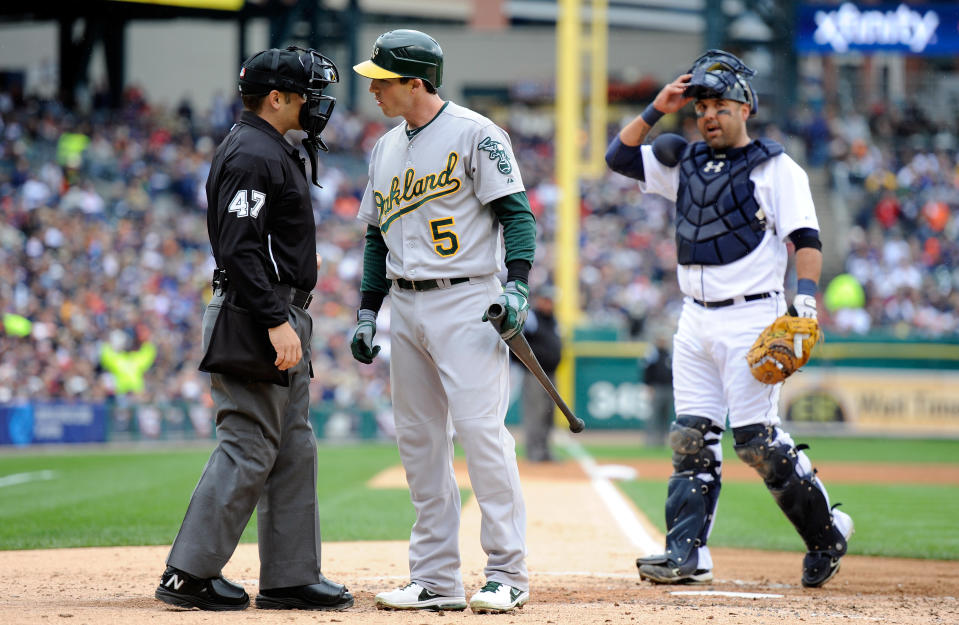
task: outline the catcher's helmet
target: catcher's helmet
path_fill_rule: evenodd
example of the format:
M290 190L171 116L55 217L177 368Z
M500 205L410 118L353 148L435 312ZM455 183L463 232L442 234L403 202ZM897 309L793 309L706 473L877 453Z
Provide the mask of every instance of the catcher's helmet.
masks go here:
M354 66L354 71L367 78L396 78L405 77L421 79L431 84L434 89L440 87L442 82L443 53L438 43L430 36L417 30L399 29L384 33L375 41L373 51L370 59Z
M698 58L687 72L693 75L684 92L684 96L698 99L721 98L750 104L750 115L755 115L758 109L758 100L749 80L756 72L747 66L735 55L721 50L711 49Z

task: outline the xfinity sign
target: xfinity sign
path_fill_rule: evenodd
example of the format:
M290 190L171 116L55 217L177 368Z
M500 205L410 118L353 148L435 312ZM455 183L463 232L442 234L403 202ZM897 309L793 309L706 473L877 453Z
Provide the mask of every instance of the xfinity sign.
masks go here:
M846 52L851 44L860 46L877 45L907 45L912 52L921 53L932 40L939 24L939 17L934 11L928 10L924 14L913 10L904 4L899 5L895 11L884 12L876 10L861 11L852 3L844 3L836 11L817 11L815 17L817 28L814 34L815 41L820 44L829 44L836 52Z
M900 51L906 53L928 55L943 55L952 54L959 50L959 5L876 5L858 6L847 1L836 8L825 8L821 5L803 5L800 10L797 32L797 49L802 52L841 53L852 51Z

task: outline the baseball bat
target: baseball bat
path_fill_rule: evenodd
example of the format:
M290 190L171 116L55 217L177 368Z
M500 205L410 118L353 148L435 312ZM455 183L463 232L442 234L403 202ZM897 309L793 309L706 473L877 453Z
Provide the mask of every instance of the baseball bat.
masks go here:
M532 351L525 337L520 331L513 338L503 340L512 352L536 378L547 392L567 419L570 431L576 433L581 432L585 426L584 421L576 416L567 405L545 372ZM499 332L505 315L505 310L502 305L495 303L490 305L487 311L487 319Z

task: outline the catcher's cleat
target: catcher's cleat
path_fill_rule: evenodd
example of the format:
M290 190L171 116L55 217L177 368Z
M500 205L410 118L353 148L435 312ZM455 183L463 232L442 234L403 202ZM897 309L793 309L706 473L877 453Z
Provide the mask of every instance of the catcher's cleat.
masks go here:
M463 611L467 606L464 596L444 596L430 591L416 582L412 581L404 587L395 590L377 594L375 600L376 609L393 610L404 610Z
M815 552L809 552L804 556L803 563L802 586L809 588L820 587L830 580L838 573L840 566L840 557L828 551L819 551Z
M640 579L660 584L692 585L701 584L707 584L713 581L713 572L709 569L697 569L688 573L683 573L679 567L672 567L667 564L643 564L636 562L639 570Z
M839 571L841 558L846 552L848 538L854 533L854 525L850 515L838 510L834 506L832 512L833 521L836 528L841 534L841 539L829 549L806 552L803 562L802 586L809 588L820 587L833 578Z
M489 581L470 600L471 611L475 613L496 613L507 612L517 608L521 608L529 601L529 592L499 582Z
M168 604L183 608L197 608L201 610L220 611L243 610L249 605L249 596L241 586L232 582L221 576L214 578L199 578L172 567L168 566L161 578L161 582L155 592L155 597Z

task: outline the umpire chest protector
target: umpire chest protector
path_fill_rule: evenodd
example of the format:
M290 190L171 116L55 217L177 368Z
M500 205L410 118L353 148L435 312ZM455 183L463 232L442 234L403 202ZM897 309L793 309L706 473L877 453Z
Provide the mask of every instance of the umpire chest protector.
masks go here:
M724 265L744 257L757 247L765 234L767 220L754 196L754 184L749 178L751 171L758 165L783 152L781 144L768 139L756 139L746 146L721 153L714 152L705 142L697 142L688 146L680 161L679 182L676 205L676 235L678 262L683 265Z

